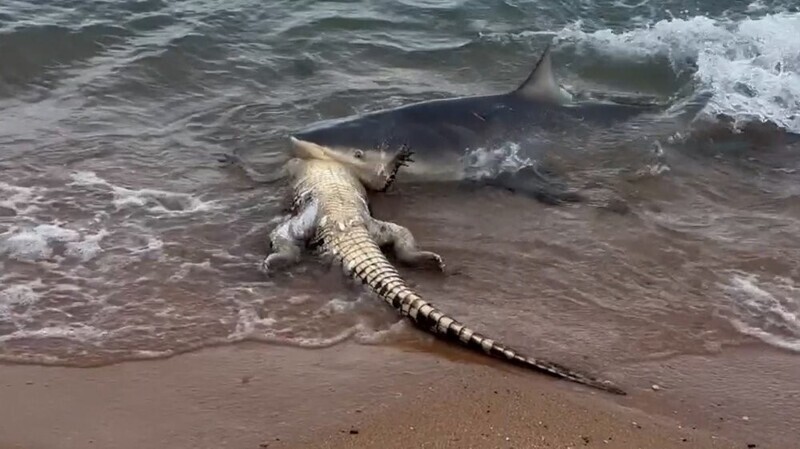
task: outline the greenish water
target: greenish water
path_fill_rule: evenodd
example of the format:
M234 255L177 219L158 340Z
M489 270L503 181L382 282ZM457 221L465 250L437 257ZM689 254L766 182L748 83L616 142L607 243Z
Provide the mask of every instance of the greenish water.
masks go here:
M800 149L787 132L800 134L800 13L791 1L283 1L67 1L6 0L0 4L0 359L10 362L87 365L165 356L210 345L252 340L314 348L351 340L389 345L415 332L400 326L393 311L351 289L310 260L283 278L265 279L256 267L267 251L265 237L282 215L283 187L259 187L215 165L214 153L235 151L267 170L276 170L289 133L323 120L434 98L502 92L518 86L548 43L552 43L559 80L575 88L649 95L673 105L702 90L713 96L692 128L673 124L595 130L587 136L549 135L546 154L522 154L515 145L485 150L516 166L532 159L556 157L572 184L598 186L599 201L614 197L630 211L623 216L592 205L551 207L493 190L469 192L438 186L415 186L376 200L376 214L411 227L421 244L442 254L462 275L444 279L407 272L421 293L448 312L516 347L605 373L619 382L647 383L650 371L637 365L691 354L724 358L726 348L747 347L784 351L788 360L767 383L756 374L729 380L721 391L734 392L774 429L797 427L795 384L773 380L795 375L800 344L800 244Z
M632 211L624 218L599 214L592 208L547 208L527 200L483 192L450 201L456 193L418 188L402 193L391 214L398 222L415 223L422 239L443 251L469 273L449 294L426 281L422 287L444 296L439 303L519 344L538 338L552 339L554 354L569 358L580 348L607 360L638 359L696 351L715 353L722 346L757 342L794 353L800 350L798 247L798 147L780 143L800 129L800 12L789 2L607 1L123 1L58 1L10 0L0 5L0 358L11 361L69 364L92 364L162 356L214 344L252 340L316 347L334 345L346 339L379 340L397 316L335 282L314 283L319 267L299 267L292 281L265 280L255 268L266 251L264 239L281 214L283 189L257 187L215 166L214 153L235 151L273 171L291 133L315 122L433 98L502 92L518 86L547 44L553 42L556 70L561 81L575 88L644 94L674 105L703 89L713 94L696 127L596 130L597 139L581 143L586 154L576 158L568 136L551 136L551 154L563 154L573 183L603 185L605 194L620 197ZM525 317L519 330L500 329L500 315ZM459 297L499 293L494 302L460 302ZM513 164L541 156L499 152ZM619 340L608 347L594 336L612 333ZM513 267L498 271L499 261L514 256ZM690 330L696 319L708 323L704 332ZM522 301L533 290L550 299ZM726 115L738 132L718 120ZM500 314L488 319L486 306Z

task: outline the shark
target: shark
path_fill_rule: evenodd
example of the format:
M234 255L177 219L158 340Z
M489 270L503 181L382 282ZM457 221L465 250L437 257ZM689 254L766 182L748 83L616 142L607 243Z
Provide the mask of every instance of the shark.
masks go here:
M643 97L604 95L600 93L574 92L559 83L553 73L552 46L548 44L526 79L513 90L495 94L443 98L412 103L397 107L316 122L291 134L292 138L321 145L346 157L354 157L375 162L386 161L402 146L412 148L415 154L413 163L404 168L402 178L413 181L433 182L472 181L468 156L471 150L499 147L508 142L529 142L544 133L551 135L569 133L581 124L608 127L644 114L660 111L664 105ZM514 171L504 171L484 176L483 183L528 195L548 204L581 201L581 196L563 182L556 172L545 166L527 165Z

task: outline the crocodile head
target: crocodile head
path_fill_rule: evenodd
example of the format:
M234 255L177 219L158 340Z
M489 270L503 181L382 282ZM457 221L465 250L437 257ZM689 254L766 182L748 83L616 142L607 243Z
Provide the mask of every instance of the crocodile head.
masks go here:
M367 187L376 190L383 190L393 181L394 176L402 161L407 160L407 155L396 153L391 153L384 150L377 150L365 151L353 148L336 148L319 145L315 143L291 137L292 149L293 156L302 159L314 159L335 161L349 168L352 173Z

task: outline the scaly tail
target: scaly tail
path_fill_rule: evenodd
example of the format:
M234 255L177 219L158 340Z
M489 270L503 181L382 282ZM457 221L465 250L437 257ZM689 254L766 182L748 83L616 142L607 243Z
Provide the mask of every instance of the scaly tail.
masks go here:
M561 365L525 356L472 330L435 308L410 289L370 236L366 228L356 226L343 233L330 234L326 236L326 247L342 264L347 274L359 280L403 315L409 317L418 325L437 335L456 339L466 346L523 367L539 371L616 394L625 395L624 391L607 381L601 381L576 372Z

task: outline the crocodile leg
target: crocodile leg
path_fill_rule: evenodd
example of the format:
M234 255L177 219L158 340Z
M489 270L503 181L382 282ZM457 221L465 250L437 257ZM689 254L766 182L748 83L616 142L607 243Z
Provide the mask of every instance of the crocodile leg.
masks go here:
M412 234L406 227L393 223L372 218L368 221L369 233L372 238L379 246L392 245L396 256L398 260L409 265L416 266L426 266L435 265L439 271L444 271L445 265L441 256L433 252L419 250Z
M414 152L404 143L384 169L382 174L385 175L383 187L371 186L373 188L384 193L394 184L397 174L401 167L408 166L408 162L413 162L412 156Z
M286 268L299 262L303 249L316 228L317 206L316 201L304 207L299 214L290 218L283 222L271 232L270 237L271 248L273 252L266 257L262 263L262 269L267 274L279 268Z

